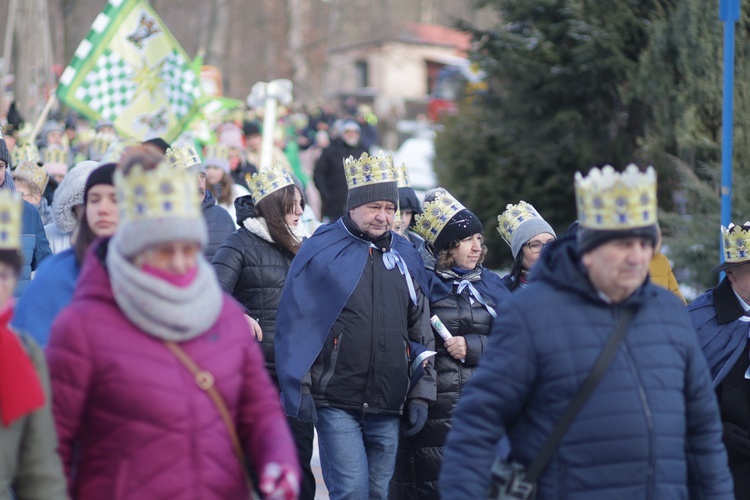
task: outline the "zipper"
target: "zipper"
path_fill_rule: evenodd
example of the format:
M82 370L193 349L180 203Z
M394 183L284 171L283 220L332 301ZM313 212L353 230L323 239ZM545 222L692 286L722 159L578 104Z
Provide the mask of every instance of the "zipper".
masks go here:
M332 352L329 360L330 362L329 366L327 370L321 378L320 383L320 390L322 394L324 394L331 379L335 372L335 369L339 352L340 344L344 332L343 331L334 338L334 343Z

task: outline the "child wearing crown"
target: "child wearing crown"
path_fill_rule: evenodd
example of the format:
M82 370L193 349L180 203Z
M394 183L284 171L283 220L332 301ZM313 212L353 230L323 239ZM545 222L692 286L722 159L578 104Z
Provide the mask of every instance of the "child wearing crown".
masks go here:
M186 170L174 170L149 148L129 149L113 175L121 222L112 238L94 242L85 258L72 302L56 319L47 351L54 393L54 414L60 442L59 448L68 477L71 495L78 498L184 498L189 497L248 498L252 484L245 463L252 465L258 489L265 496L290 500L297 498L299 471L295 450L276 391L263 366L262 353L257 343L247 341L252 336L242 308L220 289L213 270L201 253L207 237L195 176Z

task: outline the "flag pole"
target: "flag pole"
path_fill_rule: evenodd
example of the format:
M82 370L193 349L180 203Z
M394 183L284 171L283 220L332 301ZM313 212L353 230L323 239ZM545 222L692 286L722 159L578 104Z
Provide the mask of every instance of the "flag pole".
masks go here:
M54 88L32 130L31 134L28 140L29 143L33 143L48 115L51 109L56 101L56 93Z

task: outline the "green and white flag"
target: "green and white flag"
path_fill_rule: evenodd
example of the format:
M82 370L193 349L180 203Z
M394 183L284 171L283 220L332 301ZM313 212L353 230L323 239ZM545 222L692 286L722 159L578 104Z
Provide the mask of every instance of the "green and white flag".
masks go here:
M106 119L113 121L118 134L138 140L143 140L159 136L170 142L179 135L197 110L197 104L203 95L198 76L192 68L190 59L146 0L109 0L105 10L96 18L88 35L79 45L70 64L62 74L57 91L60 101L92 120Z

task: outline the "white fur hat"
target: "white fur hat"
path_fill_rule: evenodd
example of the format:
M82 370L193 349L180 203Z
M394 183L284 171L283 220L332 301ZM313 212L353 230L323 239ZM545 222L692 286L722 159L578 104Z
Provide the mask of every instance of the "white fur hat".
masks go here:
M100 165L98 162L88 160L80 162L73 167L68 173L55 191L52 206L53 219L56 227L62 233L70 233L76 228L79 222L74 212L74 206L83 204L85 187L89 174Z

